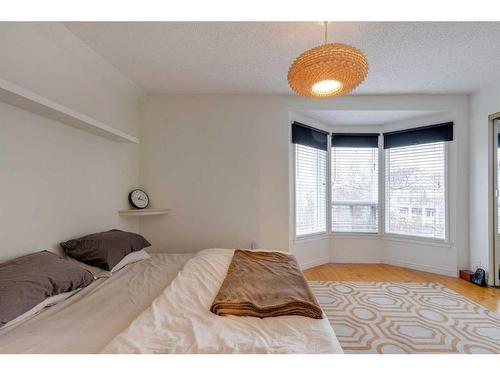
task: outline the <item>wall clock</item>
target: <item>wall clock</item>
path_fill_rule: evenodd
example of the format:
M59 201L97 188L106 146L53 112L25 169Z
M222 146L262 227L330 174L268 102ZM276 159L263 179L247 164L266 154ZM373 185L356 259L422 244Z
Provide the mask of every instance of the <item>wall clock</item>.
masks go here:
M148 196L143 190L139 189L134 189L129 193L129 197L128 197L130 204L134 207L138 209L143 209L147 207L149 203L149 198Z

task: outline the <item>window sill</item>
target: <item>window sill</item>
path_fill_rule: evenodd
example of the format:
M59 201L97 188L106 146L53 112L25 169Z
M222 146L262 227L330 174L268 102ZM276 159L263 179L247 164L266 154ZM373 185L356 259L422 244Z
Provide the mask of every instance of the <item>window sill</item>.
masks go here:
M308 243L309 242L327 239L330 237L328 233L324 232L322 233L312 234L308 235L304 235L297 237L294 238L294 244Z
M410 243L429 246L435 247L446 248L451 248L453 244L447 240L441 240L435 239L401 235L389 234L385 234L380 237L384 240L396 242Z
M437 240L418 237L400 235L369 233L346 233L348 232L341 233L339 232L335 233L321 233L301 236L294 238L294 244L299 244L330 239L373 239L384 240L394 242L408 243L428 246L440 248L451 248L454 244L447 240Z
M378 233L368 233L348 232L332 232L331 234L331 238L336 239L381 239L381 235Z

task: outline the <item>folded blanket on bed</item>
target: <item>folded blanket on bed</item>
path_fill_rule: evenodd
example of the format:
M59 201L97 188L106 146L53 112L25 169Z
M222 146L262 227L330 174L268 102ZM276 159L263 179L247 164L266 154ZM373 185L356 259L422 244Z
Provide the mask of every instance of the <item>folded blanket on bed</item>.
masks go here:
M289 315L298 315L318 319L322 319L322 312L300 269L294 256L278 252L248 251L236 250L231 262L226 276L217 295L214 300L210 309L214 314L221 315L251 316L262 318Z

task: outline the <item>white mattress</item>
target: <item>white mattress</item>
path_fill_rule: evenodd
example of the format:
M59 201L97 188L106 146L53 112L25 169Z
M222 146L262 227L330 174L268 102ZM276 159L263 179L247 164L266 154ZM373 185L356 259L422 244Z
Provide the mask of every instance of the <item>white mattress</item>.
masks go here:
M0 353L97 353L118 334L125 329L142 312L150 306L152 301L166 288L184 265L195 254L151 254L151 259L132 264L116 272L108 279L98 279L86 288L63 302L46 309L39 314L26 321L5 329L0 329Z
M221 317L210 312L210 306L224 279L234 251L225 249L210 249L199 252L197 256L189 260L173 281L127 329L112 340L104 349L103 353L343 353L339 343L327 319L315 319L297 316L288 316L265 318L227 316Z

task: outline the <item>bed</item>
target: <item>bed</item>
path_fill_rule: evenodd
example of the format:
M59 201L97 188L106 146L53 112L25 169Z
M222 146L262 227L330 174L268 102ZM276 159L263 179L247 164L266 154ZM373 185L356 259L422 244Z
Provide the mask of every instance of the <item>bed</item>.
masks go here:
M0 329L0 353L97 353L118 334L125 329L142 312L150 306L152 301L168 286L185 264L194 254L167 254L153 253L149 259L129 265L115 273L112 277L99 279L68 299L43 311L30 319L13 326Z
M223 249L207 249L198 253L196 257L190 259L172 282L128 328L117 336L104 348L103 353L277 353L343 353L339 343L327 319L315 319L299 316L284 316L261 319L256 317L218 316L210 312L210 307L224 279L235 250Z
M0 353L342 353L342 349L327 319L314 319L298 316L285 316L262 319L253 317L219 316L210 313L210 306L222 283L235 250L221 249L207 249L196 254L152 254L151 258L128 266L107 279L99 279L69 299L45 310L29 320L8 328L0 330Z

